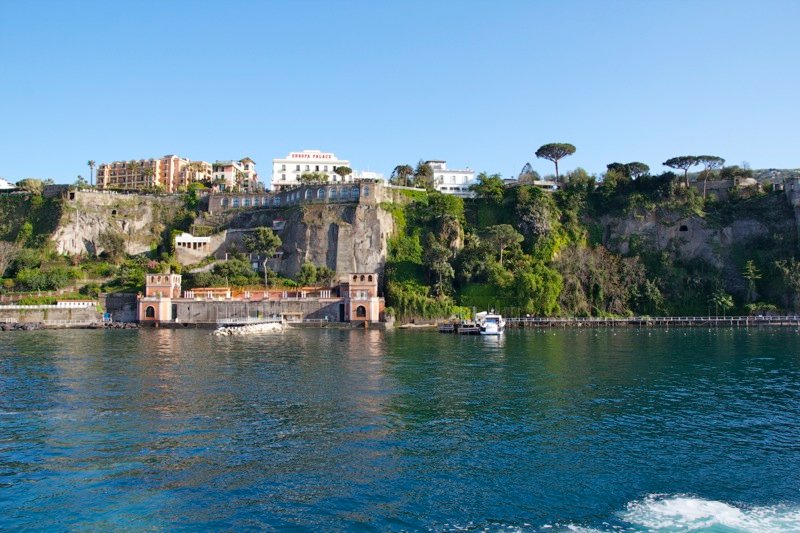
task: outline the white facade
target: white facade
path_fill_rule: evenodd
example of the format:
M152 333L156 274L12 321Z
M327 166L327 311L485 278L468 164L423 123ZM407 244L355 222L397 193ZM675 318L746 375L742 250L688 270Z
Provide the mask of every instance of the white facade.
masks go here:
M2 178L0 178L0 190L9 190L16 189L15 185Z
M210 247L211 237L197 237L189 233L183 232L179 235L176 235L174 244L175 248L181 248L191 250L200 250L208 253Z
M438 191L444 194L450 194L461 197L470 198L474 196L473 192L468 188L475 183L475 171L468 169L460 170L447 168L446 161L438 160L425 161L433 169L433 178L434 188Z
M333 153L316 150L304 150L300 152L292 152L284 159L273 159L273 170L270 190L275 191L300 184L299 178L305 173L319 172L328 176L329 183L352 182L354 178L353 173L343 179L333 172L338 167L343 166L350 167L350 162L346 160L339 160Z

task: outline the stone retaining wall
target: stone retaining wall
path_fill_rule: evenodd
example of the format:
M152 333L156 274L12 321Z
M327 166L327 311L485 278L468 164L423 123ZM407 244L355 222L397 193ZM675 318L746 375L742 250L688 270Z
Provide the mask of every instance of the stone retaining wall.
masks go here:
M177 317L175 322L181 324L216 324L222 321L248 317L265 317L277 315L285 316L289 315L332 322L340 322L344 302L341 298L329 299L310 299L260 301L256 302L232 301L181 300L172 300L173 314Z
M58 308L54 306L0 306L0 323L40 323L54 325L58 324L67 325L73 325L97 323L102 323L103 314L95 308Z

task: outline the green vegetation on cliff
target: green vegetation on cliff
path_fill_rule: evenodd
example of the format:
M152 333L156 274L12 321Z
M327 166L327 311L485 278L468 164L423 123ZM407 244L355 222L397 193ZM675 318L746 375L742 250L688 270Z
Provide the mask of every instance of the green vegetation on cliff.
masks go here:
M390 241L386 272L386 301L401 319L450 315L475 306L478 310L493 308L510 315L553 316L697 315L793 308L800 299L800 263L794 261L797 242L794 215L783 193L768 192L755 187L735 187L721 198L684 186L683 177L669 172L656 176L649 175L646 165L637 162L611 165L601 181L579 169L564 176L562 188L552 193L528 184L505 186L498 175L480 174L475 199L463 200L433 191L404 205L384 206L395 218L397 232Z
M23 246L35 247L42 246L44 242L56 229L62 210L62 203L60 199L54 198L44 198L40 194L30 193L28 194L0 195L0 241L15 242Z
M30 180L25 194L0 194L0 292L13 293L60 291L62 296L70 291L79 291L86 295L95 295L100 291L138 291L143 289L145 272L180 271L180 266L171 254L171 232L176 228L187 229L196 212L197 196L188 192L175 210L156 202L149 206L152 216L151 227L155 234L148 251L133 257L126 254L126 245L132 237L131 231L123 233L117 226L125 227L131 220L125 213L135 213L147 199L139 197L114 196L110 205L90 205L94 211L88 217L86 204L79 211L76 204L58 197L46 198L41 194L42 188L36 180ZM59 253L59 237L64 241L79 245L83 252L70 255ZM86 224L102 223L99 233L89 241L85 236Z

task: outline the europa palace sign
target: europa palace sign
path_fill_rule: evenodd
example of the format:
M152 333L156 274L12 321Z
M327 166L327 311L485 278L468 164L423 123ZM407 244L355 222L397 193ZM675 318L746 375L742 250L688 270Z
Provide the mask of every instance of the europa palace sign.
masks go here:
M316 160L335 159L334 153L307 153L301 152L299 153L290 153L288 160L289 159L295 160L300 159L312 159Z

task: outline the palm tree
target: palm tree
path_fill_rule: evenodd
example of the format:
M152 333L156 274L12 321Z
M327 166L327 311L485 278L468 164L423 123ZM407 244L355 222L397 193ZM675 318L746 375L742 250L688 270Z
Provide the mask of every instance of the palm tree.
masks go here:
M153 178L155 174L155 171L153 167L148 167L142 170L142 176L147 179L150 183L147 187L151 187L155 188L156 183L155 185Z
M420 160L415 170L414 169L415 186L428 189L433 188L434 183L433 182L434 174L433 169L429 163Z
M203 171L203 166L201 162L197 161L192 161L187 164L184 168L184 173L185 181L184 185L188 187L192 182L199 181L197 178L198 174Z
M398 183L402 183L406 187L408 184L408 178L413 175L414 171L413 167L409 165L405 164L406 165L399 165L395 167L392 173L391 178L396 180Z
M125 182L132 181L136 174L140 166L138 162L134 161L129 161L126 166L127 171L131 176L129 181L127 178ZM130 183L126 183L126 185L130 185ZM128 187L123 187L126 188Z
M249 191L249 182L248 186L244 186L247 177L246 173L240 170L236 169L235 171L236 181L237 186L240 190Z
M94 160L88 160L87 165L89 166L90 170L90 186L93 186L93 174L96 164Z
M723 315L725 315L726 311L734 306L734 302L732 296L723 290L724 289L719 288L712 294L709 300L711 303L715 305L715 314L718 318L719 307L723 309Z

